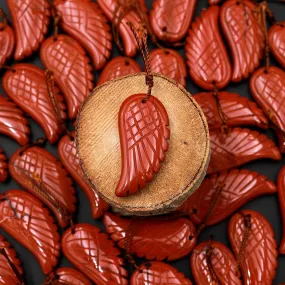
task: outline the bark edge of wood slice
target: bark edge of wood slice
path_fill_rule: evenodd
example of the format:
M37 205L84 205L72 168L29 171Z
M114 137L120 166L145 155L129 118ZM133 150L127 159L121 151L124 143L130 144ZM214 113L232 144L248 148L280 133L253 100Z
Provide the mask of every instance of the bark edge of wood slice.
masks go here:
M86 178L94 189L112 206L113 210L123 215L148 216L169 213L178 207L198 188L205 176L210 157L210 142L207 122L202 111L191 95L178 83L159 74L154 74L154 84L152 95L157 97L164 105L168 113L170 124L170 135L169 146L165 161L161 163L161 169L152 182L136 194L122 198L115 196L115 189L120 177L121 169L121 155L118 125L118 113L122 102L129 96L133 94L147 92L144 73L137 73L109 81L95 88L85 100L78 115L76 125L77 136L76 143L83 172Z

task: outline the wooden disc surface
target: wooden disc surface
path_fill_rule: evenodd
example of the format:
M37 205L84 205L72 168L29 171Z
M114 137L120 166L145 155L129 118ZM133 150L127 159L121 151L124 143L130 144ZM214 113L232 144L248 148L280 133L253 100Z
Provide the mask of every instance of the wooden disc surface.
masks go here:
M169 148L165 160L161 165L161 169L152 182L145 188L133 195L121 199L115 195L115 189L120 177L121 169L121 155L118 125L118 113L122 102L129 96L133 94L147 92L144 72L110 81L97 87L88 97L83 104L77 120L77 146L81 164L84 174L96 191L112 206L114 210L124 215L131 215L146 216L167 213L177 208L190 195L198 188L205 175L210 155L210 143L207 123L202 111L198 105L187 91L175 82L159 74L154 74L154 85L152 93L163 103L168 113L170 124L170 133Z

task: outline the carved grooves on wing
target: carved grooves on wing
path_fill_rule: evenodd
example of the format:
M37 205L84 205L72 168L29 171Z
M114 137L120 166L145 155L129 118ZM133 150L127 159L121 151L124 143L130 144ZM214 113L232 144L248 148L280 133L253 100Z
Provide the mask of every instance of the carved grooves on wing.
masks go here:
M50 13L50 6L48 0L7 0L8 7L10 11L16 35L16 41L15 60L22 60L24 57L29 56L38 49L41 43L44 39L44 35L47 33L48 29Z
M25 192L16 190L12 190L3 194L4 198L0 204L0 213L1 227L16 239L24 246L30 250L37 258L45 274L51 273L52 268L56 266L58 258L60 254L59 250L60 246L59 241L60 237L57 232L57 228L52 217L50 215L47 209L43 207L42 203L31 195Z
M153 50L150 54L150 64L152 72L156 73L160 73L176 81L180 84L185 87L186 85L186 79L187 73L185 64L183 59L180 54L173 50L167 49L168 50L160 49L155 49L157 50Z
M41 48L41 58L46 68L53 71L55 80L65 97L68 105L69 118L74 119L77 115L82 103L87 96L93 89L93 81L92 68L84 50L79 43L68 36L64 35L58 35L56 42L52 36L44 42Z
M233 128L228 135L224 135L219 132L210 132L211 148L211 159L207 174L211 173L220 171L220 170L232 168L246 163L253 160L263 158L269 158L277 160L280 160L281 155L274 142L264 135L258 132L249 130L250 129Z
M263 56L264 52L264 38L260 22L258 18L258 7L250 1L246 0L237 2L236 0L231 0L225 2L221 9L220 15L222 28L229 45L232 54L233 62L233 69L232 82L238 82L249 77L250 74L255 70Z
M56 274L55 278L58 277L59 282L60 280L59 284L68 285L92 285L90 281L80 272L72 268L60 268L56 270Z
M264 175L244 169L239 170L237 169L228 171L224 171L219 174L214 174L206 178L196 192L190 196L182 206L177 211L189 214L194 223L199 224L204 222L208 225L212 225L221 221L227 217L249 201L259 196L267 194L273 194L277 191L276 186L273 182L267 179ZM207 221L204 221L211 203L216 195L218 186L223 184L223 188L213 209Z
M130 58L125 57L121 56L119 56L114 58L109 62L107 64L101 73L101 74L97 83L97 85L99 85L104 83L110 80L121 77L126 75L133 74L140 72L141 72L141 69L137 62Z
M278 252L276 251L277 245L274 237L274 233L272 228L268 221L259 213L251 210L241 211L245 215L251 214L251 231L247 241L244 254L241 263L241 270L245 284L272 284L276 272ZM245 231L244 218L239 212L231 218L229 225L229 239L234 252L237 257Z
M269 73L265 73L265 68L262 68L256 71L251 78L250 85L251 91L255 99L265 112L269 112L268 116L272 116L274 123L283 130L285 130L285 124L284 120L285 116L285 72L280 69L276 67L270 66L268 72Z
M218 17L220 9L216 6L212 6L206 10L202 11L200 17L197 17L190 28L186 42L186 53L187 63L190 69L190 74L196 84L208 90L214 90L213 80L214 81L218 89L224 88L229 82L231 75L231 68L228 56L219 31L218 22Z
M7 260L1 253L0 256L0 273L1 279L4 283L2 284L17 284L19 281ZM16 255L17 255L15 250L11 247L10 243L6 241L4 237L0 235L0 249L4 249L10 260L15 265L17 269L20 274L23 274L23 270L20 262Z
M57 116L51 101L48 95L46 80L44 71L30 64L19 64L12 66L17 72L7 71L3 77L3 87L8 96L37 122L44 130L46 135L50 142L54 143L62 132ZM55 96L61 111L61 115L64 120L66 118L65 107L62 96L59 92L58 88L55 88Z
M5 65L8 58L9 59L11 57L14 50L15 42L15 36L13 31L11 27L8 25L3 29L4 24L2 23L4 22L0 22L0 65Z
M100 9L97 3L94 3L90 0L84 0L84 4L81 0L68 0L63 2L62 0L56 0L54 3L62 18L61 27L69 34L81 43L82 46L86 49L93 61L96 70L103 68L111 54L112 44L112 38L107 20Z
M233 255L229 249L224 245L218 242L214 241L207 242L203 242L196 247L195 248L191 257L191 268L195 279L198 283L197 284L201 285L216 284L216 283L209 269L209 264L208 266L206 251L212 248L212 253L210 259L213 269L218 278L221 285L242 285L242 281L240 279L236 274L236 261Z
M28 120L24 116L23 112L17 107L17 105L10 101L7 98L0 95L0 133L7 135L16 140L19 144L24 145L28 143L29 139L30 129Z
M8 167L6 156L4 154L2 149L0 147L0 183L5 181L7 179L8 175L7 169Z
M10 173L17 182L32 193L36 193L39 199L41 199L44 203L48 203L47 199L41 196L35 189L37 189L44 192L49 191L53 197L72 213L75 211L75 202L76 204L75 190L73 187L73 182L60 162L56 160L56 158L45 150L38 147L30 147L20 155L21 149L11 157L9 165ZM57 212L57 208L53 204L53 211L58 215L62 214ZM32 184L30 180L34 180L38 186Z
M226 119L227 126L234 126L251 125L259 127L264 129L268 128L268 121L263 112L260 108L258 108L255 102L251 101L246 98L234 93L224 92L219 92L218 96L223 113ZM221 127L221 122L218 111L216 99L214 98L213 93L207 93L203 92L195 95L194 97L202 109L207 119L210 129L217 129Z
M281 22L280 24L276 24L271 27L268 33L269 39L269 44L270 48L274 55L281 65L285 68L285 22Z
M114 245L113 241L109 240L107 235L103 233L97 228L93 226L85 224L79 224L75 226L75 232L73 235L70 229L64 233L62 241L63 252L70 261L72 263L82 271L89 277L91 281L100 284L110 284L127 285L127 272L125 268L123 259L119 258L120 251Z
M124 219L110 213L106 213L104 216L104 223L107 231L115 242L117 242L119 247L123 249L125 248L125 238L127 234L131 235L130 252L142 258L143 257L149 260L175 260L181 258L191 252L196 243L196 238L193 237L196 230L194 224L189 220L185 218L181 218L176 220L151 220L147 219L141 220L136 220ZM189 239L190 235L194 238Z

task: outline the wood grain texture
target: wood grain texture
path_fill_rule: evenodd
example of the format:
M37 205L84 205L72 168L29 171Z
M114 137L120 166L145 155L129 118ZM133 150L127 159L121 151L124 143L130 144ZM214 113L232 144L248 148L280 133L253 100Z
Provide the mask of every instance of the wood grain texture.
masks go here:
M233 67L232 82L239 82L243 79L247 79L250 75L259 65L264 53L264 37L261 22L259 16L259 8L252 1L248 0L239 1L233 0L227 0L221 8L220 17L220 21L222 29L231 51L233 63Z
M118 112L122 102L132 94L147 92L144 74L138 74L111 81L98 87L89 95L82 108L77 121L77 146L81 163L85 175L93 186L105 200L123 214L138 215L151 215L168 212L178 207L189 195L195 191L203 179L209 156L209 141L207 125L202 111L186 90L171 80L159 75L154 75L153 95L159 99L166 109L170 121L171 137L169 143L169 148L166 158L159 173L155 178L144 190L125 198L118 198L114 191L121 173L121 157L118 124Z

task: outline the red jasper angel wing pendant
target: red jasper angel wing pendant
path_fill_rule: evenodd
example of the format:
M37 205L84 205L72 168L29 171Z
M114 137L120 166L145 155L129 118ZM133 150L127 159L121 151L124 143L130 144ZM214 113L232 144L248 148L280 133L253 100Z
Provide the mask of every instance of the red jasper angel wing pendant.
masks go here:
M122 159L122 165L121 176L116 189L116 196L123 197L137 192L141 189L145 187L147 183L153 180L154 174L159 172L160 168L160 164L165 158L165 154L168 149L168 144L167 140L170 138L169 121L167 112L162 103L156 97L150 96L146 101L147 95L142 93L133 95L127 98L122 104L119 113L119 128Z

